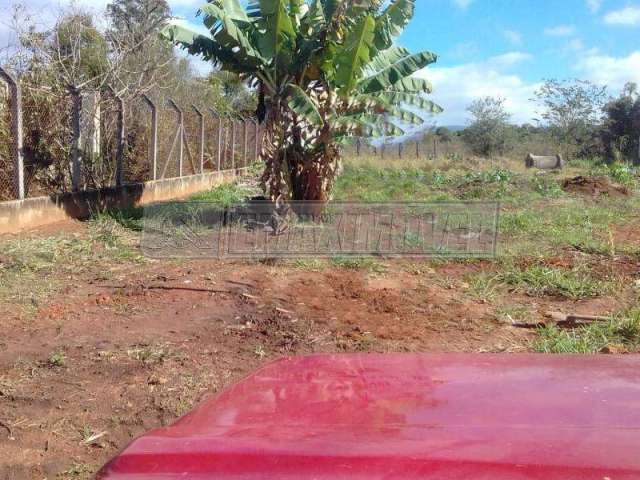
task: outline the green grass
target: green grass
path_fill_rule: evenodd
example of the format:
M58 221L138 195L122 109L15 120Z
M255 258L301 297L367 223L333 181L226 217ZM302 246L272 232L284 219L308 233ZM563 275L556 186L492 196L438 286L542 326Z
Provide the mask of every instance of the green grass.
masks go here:
M341 268L355 270L367 270L376 273L383 273L386 271L386 267L379 261L373 258L365 257L344 257L339 256L331 258L331 264L336 267Z
M308 259L297 259L293 261L293 267L301 270L312 271L321 271L325 269L328 265L326 261L319 259Z
M602 296L611 292L614 286L611 282L602 280L595 277L585 268L566 269L541 265L533 265L525 268L513 267L501 272L495 277L497 281L505 284L522 293L536 297L549 296L560 297L575 300Z
M600 164L590 167L588 171L589 175L599 175L608 176L613 181L632 188L637 187L640 174L640 168L628 164L616 163L611 165L604 164Z
M220 185L208 191L198 193L189 197L189 200L195 201L210 202L218 204L222 207L229 207L244 202L249 196L257 194L254 190L246 186L235 183L229 183Z
M626 199L608 199L604 201L576 198L567 198L545 202L535 201L520 207L505 206L500 218L501 243L504 254L511 256L521 256L533 251L541 255L553 255L563 248L571 247L586 251L608 255L612 253L611 232L616 226L625 224L637 216L640 206L638 196ZM625 245L614 246L624 252Z
M496 315L498 319L502 321L507 323L518 322L525 322L532 316L531 307L526 305L514 304L506 304L508 305L503 305L496 308Z
M90 220L87 234L77 234L65 233L48 237L22 237L0 241L0 302L13 305L26 313L34 313L48 297L61 289L67 283L69 278L104 265L103 271L109 271L112 266L143 262L144 258L137 249L137 239L135 234L124 227L109 214L101 214Z
M382 202L387 201L425 201L430 202L460 200L498 200L514 205L526 205L534 200L566 197L560 186L558 173L550 173L540 176L517 172L505 167L482 168L459 161L456 166L445 170L426 163L419 166L401 168L394 166L380 166L371 164L357 165L346 165L336 184L334 195L337 200L348 201Z
M627 351L636 353L640 347L640 309L635 309L627 312L608 322L599 322L573 329L561 329L554 326L550 326L540 329L538 338L534 342L534 350L543 353L566 353L589 354L601 352L606 349L617 352Z
M471 297L480 300L491 302L496 298L497 292L500 285L499 276L494 273L482 272L475 275L471 275L466 278L466 282L469 286L468 290Z
M116 224L124 228L136 232L142 231L143 223L144 207L136 206L123 208L111 209L94 213L90 220L96 227L102 227L106 230L113 230ZM108 240L112 240L110 237Z
M65 352L63 352L58 351L51 354L48 360L48 364L53 367L61 367L65 365L66 361L66 357L64 353Z

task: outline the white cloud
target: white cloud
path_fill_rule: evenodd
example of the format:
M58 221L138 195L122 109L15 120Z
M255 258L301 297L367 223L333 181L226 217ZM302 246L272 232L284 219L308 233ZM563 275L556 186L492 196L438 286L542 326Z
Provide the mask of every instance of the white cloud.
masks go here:
M583 42L579 37L571 39L558 50L561 55L569 55L574 54L585 49L585 46Z
M616 93L622 89L627 82L635 82L640 84L640 50L633 52L625 57L614 57L602 54L596 50L593 50L588 52L576 66L575 68L579 73L581 78L585 78L601 85L606 85L611 93Z
M609 25L638 26L640 26L640 6L629 6L620 10L611 11L604 16L604 22Z
M503 33L504 37L506 38L508 42L514 45L520 45L522 42L522 35L520 32L512 30L504 30Z
M597 13L600 9L602 5L603 1L604 0L586 0L587 6L590 12L593 13Z
M455 6L463 10L467 9L474 0L452 0Z
M465 42L455 45L449 54L450 57L460 60L465 60L477 57L480 51L479 47L476 43L471 41L472 42Z
M491 58L483 62L468 63L452 67L438 67L425 69L416 75L429 79L434 84L434 91L431 98L446 110L435 118L439 125L465 125L468 121L468 114L465 109L476 99L487 96L500 97L504 98L506 108L512 115L512 120L517 123L531 122L535 115L535 105L530 101L539 85L538 83L528 83L519 76L506 71L510 66L529 58L528 54L516 52L506 54Z
M524 52L515 51L513 52L509 52L496 56L490 58L487 62L489 65L497 67L510 67L522 62L532 59L532 55Z
M557 26L551 27L544 29L544 33L549 36L554 36L558 37L563 36L570 36L574 34L576 30L574 25L559 25Z

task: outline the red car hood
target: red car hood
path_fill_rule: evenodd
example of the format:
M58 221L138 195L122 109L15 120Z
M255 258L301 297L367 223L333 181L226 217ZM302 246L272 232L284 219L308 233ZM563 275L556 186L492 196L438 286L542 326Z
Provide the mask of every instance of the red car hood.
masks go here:
M101 479L238 479L333 480L337 479L398 480L499 480L508 479L571 480L640 479L640 357L632 356L448 355L406 354L364 355L326 355L286 358L266 366L218 396L205 402L171 427L155 430L137 439L97 474Z

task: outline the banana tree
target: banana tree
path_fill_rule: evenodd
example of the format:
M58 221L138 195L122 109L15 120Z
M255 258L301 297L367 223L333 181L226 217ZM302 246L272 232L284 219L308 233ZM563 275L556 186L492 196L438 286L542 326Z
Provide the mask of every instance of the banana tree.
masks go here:
M436 55L429 52L412 53L393 43L414 15L415 0L250 0L211 0L198 11L210 34L203 35L176 24L167 25L163 31L165 38L214 64L216 68L238 74L256 90L258 97L257 118L266 125L261 158L266 164L262 178L264 190L274 199L280 197L298 201L327 201L340 165L341 146L356 137L398 136L404 134L403 125L423 123L416 111L439 113L442 109L426 97L432 90L431 84L423 78L412 75L436 61Z

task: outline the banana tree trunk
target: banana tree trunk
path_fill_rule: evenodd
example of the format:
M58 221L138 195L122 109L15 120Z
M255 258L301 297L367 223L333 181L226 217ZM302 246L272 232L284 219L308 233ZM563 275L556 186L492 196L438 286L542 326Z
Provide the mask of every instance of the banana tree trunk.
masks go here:
M284 123L291 124L290 119L285 119L285 123L278 120L283 117L274 116L268 119L266 125L261 157L265 164L265 168L261 180L263 188L268 197L274 201L280 197L290 201L301 202L314 202L322 204L328 201L338 171L340 155L338 147L330 142L322 142L319 147L311 138L303 142L301 133L295 128L286 128Z

